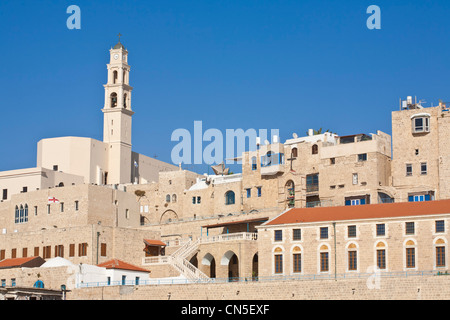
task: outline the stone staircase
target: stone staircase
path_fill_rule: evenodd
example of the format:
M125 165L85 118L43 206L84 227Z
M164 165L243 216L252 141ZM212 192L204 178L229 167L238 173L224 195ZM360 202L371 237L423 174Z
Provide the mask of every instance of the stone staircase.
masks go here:
M209 282L212 280L207 275L202 272L187 260L191 257L198 251L198 247L201 241L199 240L194 241L190 240L184 244L177 250L169 256L160 257L160 259L144 259L143 264L160 263L165 263L169 264L175 268L179 272L189 280L195 282Z

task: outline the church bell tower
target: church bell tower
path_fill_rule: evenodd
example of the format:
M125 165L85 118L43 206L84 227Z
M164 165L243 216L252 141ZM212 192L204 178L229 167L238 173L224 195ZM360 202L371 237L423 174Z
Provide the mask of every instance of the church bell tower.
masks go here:
M133 88L129 84L130 67L128 64L128 52L120 41L120 33L119 36L119 41L114 47L110 49L110 61L107 65L108 75L108 82L104 85L105 91L105 103L102 111L104 114L103 142L108 143L108 165L107 184L113 184L130 183L132 179L132 141L131 139L132 117L134 113L131 106L131 93Z

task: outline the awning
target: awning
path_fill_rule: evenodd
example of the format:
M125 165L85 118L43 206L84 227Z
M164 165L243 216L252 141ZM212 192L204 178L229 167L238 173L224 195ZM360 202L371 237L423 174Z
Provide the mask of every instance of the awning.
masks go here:
M270 219L267 217L263 217L265 218L260 218L244 220L227 222L216 224L214 224L202 226L204 228L213 228L224 227L232 225L240 224L244 224L256 222L265 222Z
M163 242L159 240L156 240L144 239L144 243L148 246L166 246L168 245Z

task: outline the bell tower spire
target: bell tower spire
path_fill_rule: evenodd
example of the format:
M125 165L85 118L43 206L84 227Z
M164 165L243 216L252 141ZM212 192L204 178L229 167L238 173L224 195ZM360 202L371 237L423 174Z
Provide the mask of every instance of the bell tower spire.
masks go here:
M103 142L109 144L109 159L108 184L131 183L131 148L132 144L131 135L131 126L133 113L131 103L131 96L132 88L129 83L130 66L128 64L128 51L120 41L121 34L118 33L119 41L114 47L110 49L110 60L107 66L108 77L107 82L104 86L105 90L105 100L103 109L104 117Z

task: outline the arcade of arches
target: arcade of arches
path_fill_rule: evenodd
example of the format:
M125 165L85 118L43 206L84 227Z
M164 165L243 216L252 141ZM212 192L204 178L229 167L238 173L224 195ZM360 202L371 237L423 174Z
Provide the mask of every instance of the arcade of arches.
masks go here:
M257 245L253 243L248 243L237 241L230 246L230 242L226 247L216 244L206 244L201 246L199 251L190 259L190 262L208 276L212 278L229 279L231 282L235 278L243 277L250 278L258 276L258 258Z

